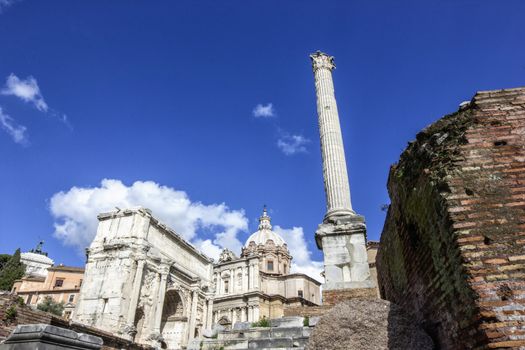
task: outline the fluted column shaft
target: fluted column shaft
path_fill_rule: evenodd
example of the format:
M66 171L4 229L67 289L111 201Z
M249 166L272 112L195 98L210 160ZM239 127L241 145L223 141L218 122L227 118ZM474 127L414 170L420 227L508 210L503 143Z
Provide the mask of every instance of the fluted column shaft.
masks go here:
M325 220L333 216L341 216L354 214L351 203L350 190L343 142L332 77L332 69L336 68L333 62L333 58L325 54L319 52L311 55L315 80L320 138L323 163L323 173L327 207L327 212L325 216Z

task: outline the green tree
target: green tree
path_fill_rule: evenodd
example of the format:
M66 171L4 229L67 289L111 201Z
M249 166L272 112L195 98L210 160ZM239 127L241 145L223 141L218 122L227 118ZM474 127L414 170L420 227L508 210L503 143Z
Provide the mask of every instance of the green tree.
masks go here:
M64 303L62 302L58 303L53 300L51 296L45 296L42 302L37 305L37 309L42 311L47 312L54 314L61 317L64 309Z
M10 260L12 256L9 254L0 254L0 271L2 270L6 263Z
M25 272L25 268L24 264L20 260L20 249L17 249L7 262L3 266L3 267L0 271L0 290L10 291L12 287L15 280L19 279L23 276Z

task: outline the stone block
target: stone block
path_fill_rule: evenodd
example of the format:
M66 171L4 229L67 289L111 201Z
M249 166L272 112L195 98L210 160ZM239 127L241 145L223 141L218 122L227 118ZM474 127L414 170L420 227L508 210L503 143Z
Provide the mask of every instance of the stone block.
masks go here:
M251 326L251 322L236 322L233 327L234 330L240 330L249 329Z
M293 338L298 337L302 337L303 335L303 327L279 327L275 328L271 328L271 336L277 338L286 338L291 337Z
M309 318L309 327L315 327L319 321L320 319L320 317L318 316L314 316Z
M287 317L283 317L278 319L271 319L270 322L271 327L303 327L304 318L303 317L295 316L291 316Z
M101 349L103 342L101 338L86 334L78 333L74 331L54 326L43 324L33 324L29 325L18 325L16 328L6 340L4 344L0 346L0 350L32 350L36 349L41 350L83 349L96 350Z
M251 339L248 343L248 349L253 349L284 348L288 347L293 348L293 342L292 338L262 338L260 339Z

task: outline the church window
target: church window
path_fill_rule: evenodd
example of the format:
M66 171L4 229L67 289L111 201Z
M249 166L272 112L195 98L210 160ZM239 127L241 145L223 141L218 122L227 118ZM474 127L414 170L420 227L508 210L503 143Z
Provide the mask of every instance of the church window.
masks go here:
M229 281L224 281L224 291L225 295L227 293L229 293Z
M283 266L283 273L287 273L286 272L287 265L285 263Z
M270 259L267 263L267 270L272 271L273 271L274 267L272 259L271 261Z
M58 287L62 287L63 285L64 280L62 279L56 279L55 281L55 285L53 286Z
M302 298L303 296L303 291L302 290L298 290L298 297Z
M242 275L240 272L237 276L237 285L240 286L242 285Z

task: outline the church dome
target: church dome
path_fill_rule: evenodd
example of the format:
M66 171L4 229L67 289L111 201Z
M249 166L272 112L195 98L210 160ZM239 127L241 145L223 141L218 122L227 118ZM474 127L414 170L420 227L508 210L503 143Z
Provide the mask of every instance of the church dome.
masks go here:
M41 264L45 264L50 266L53 265L54 261L52 259L45 255L32 252L25 252L20 254L21 257L21 261L26 263L27 264L29 262Z
M283 246L287 244L282 237L273 231L272 232L271 218L268 216L266 206L263 210L263 215L259 219L259 223L258 230L251 235L246 242L245 246L249 246L250 242L253 242L257 245L261 244L265 245L267 241L272 240L276 246Z

